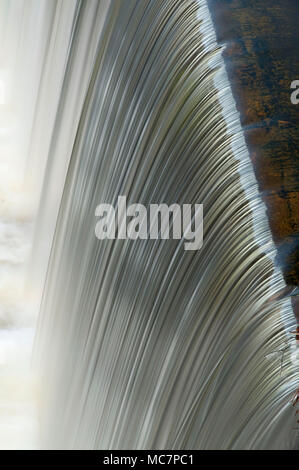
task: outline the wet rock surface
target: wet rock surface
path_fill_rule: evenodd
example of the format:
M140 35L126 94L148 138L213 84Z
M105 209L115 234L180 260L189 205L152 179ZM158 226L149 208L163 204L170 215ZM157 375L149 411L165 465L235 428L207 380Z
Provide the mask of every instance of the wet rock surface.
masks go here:
M277 261L282 268L287 285L299 286L299 106L291 103L291 82L299 78L299 6L296 0L208 0L209 6L216 29L218 41L225 46L223 54L242 125L262 197L266 204L269 223L277 249ZM296 316L299 321L299 303L294 301Z

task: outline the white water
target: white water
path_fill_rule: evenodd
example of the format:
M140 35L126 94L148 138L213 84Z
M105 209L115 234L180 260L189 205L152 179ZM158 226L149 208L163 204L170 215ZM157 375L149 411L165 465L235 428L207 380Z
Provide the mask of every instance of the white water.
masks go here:
M34 382L30 366L30 362L36 313L34 305L34 295L28 283L26 287L26 267L30 252L34 211L34 197L31 186L24 180L30 130L36 91L39 56L38 51L31 50L30 65L25 63L28 46L22 48L22 41L32 41L32 23L24 11L24 1L6 1L2 0L0 4L0 41L1 45L0 66L1 99L0 108L0 449L14 448L19 449L35 448L37 444L37 413L34 392Z
M78 13L78 2L74 0L51 2L47 0L0 0L0 231L0 448L25 449L39 447L38 405L39 388L31 367L31 357L36 321L54 228L70 152L79 118L89 76L89 62L93 60L95 39L87 33L80 40L78 49L85 57L85 66L74 61L71 78L64 93L64 101L70 95L63 124L64 139L59 150L65 157L59 166L44 225L40 222L39 226L45 229L37 244L34 240L34 230L37 211L40 204L41 188L47 184L47 166L51 166L50 149L55 137L55 128L66 72L70 43L72 39L74 19ZM85 29L92 22L95 12L107 8L97 0L90 0L84 21ZM100 31L104 16L100 15L93 29Z

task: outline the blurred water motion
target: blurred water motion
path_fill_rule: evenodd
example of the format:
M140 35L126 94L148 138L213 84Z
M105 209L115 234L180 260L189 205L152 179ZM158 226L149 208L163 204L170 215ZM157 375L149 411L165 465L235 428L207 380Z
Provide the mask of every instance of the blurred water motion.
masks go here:
M290 333L296 326L289 290L275 261L276 251L224 64L207 5L205 0L100 0L75 1L3 0L0 18L8 27L11 50L22 52L13 64L8 59L3 63L17 80L12 115L22 143L22 165L16 164L27 197L25 207L17 195L4 212L19 221L11 227L3 226L3 238L10 240L9 232L20 242L2 252L11 265L16 258L25 263L31 245L30 278L18 314L2 315L21 337L28 351L42 289L43 293L37 327L34 357L39 406L40 427L37 444L33 430L30 443L44 448L125 449L182 449L295 448L298 444L294 409L289 401L298 384L298 365L294 335ZM97 240L94 233L96 205L107 202L115 205L119 195L126 195L128 203L204 203L204 245L200 251L186 253L180 240ZM6 336L4 324L0 360L5 363L10 356L21 366L20 351ZM15 50L15 29L22 39ZM34 423L34 410L28 406L30 420ZM0 380L8 385L6 369Z

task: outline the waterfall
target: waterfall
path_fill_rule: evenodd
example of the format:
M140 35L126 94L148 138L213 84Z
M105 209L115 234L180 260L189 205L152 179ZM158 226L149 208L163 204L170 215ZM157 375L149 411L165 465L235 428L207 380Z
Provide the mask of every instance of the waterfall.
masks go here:
M31 237L30 284L35 293L35 309L40 308L36 325L32 319L30 326L36 330L33 359L38 391L39 425L39 444L40 448L87 449L225 449L294 448L298 443L295 412L290 403L291 394L298 386L298 365L295 355L295 339L289 334L295 327L295 320L281 271L275 262L275 249L223 61L221 48L217 43L206 0L75 0L50 2L31 0L23 3L23 20L28 54L35 57L34 68L18 60L28 77L27 113L25 181L34 200L31 219L34 223L34 233ZM183 240L98 240L95 235L95 209L100 202L116 205L119 195L125 195L129 204L204 204L203 247L196 251L185 251ZM32 20L38 24L35 37L30 28ZM36 54L28 51L28 44L36 46Z

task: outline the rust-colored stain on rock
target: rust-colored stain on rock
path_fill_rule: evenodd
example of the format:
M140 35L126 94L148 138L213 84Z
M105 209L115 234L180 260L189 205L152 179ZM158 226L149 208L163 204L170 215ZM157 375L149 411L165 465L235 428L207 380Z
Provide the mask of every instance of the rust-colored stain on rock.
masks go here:
M287 285L299 286L299 134L298 130L299 116L299 106L291 103L291 82L299 78L299 5L297 0L208 0L219 43L225 45L224 56L228 74L240 116L243 129L262 197L266 204L270 227L277 247L277 260L282 268ZM299 302L293 302L295 312L299 322Z

